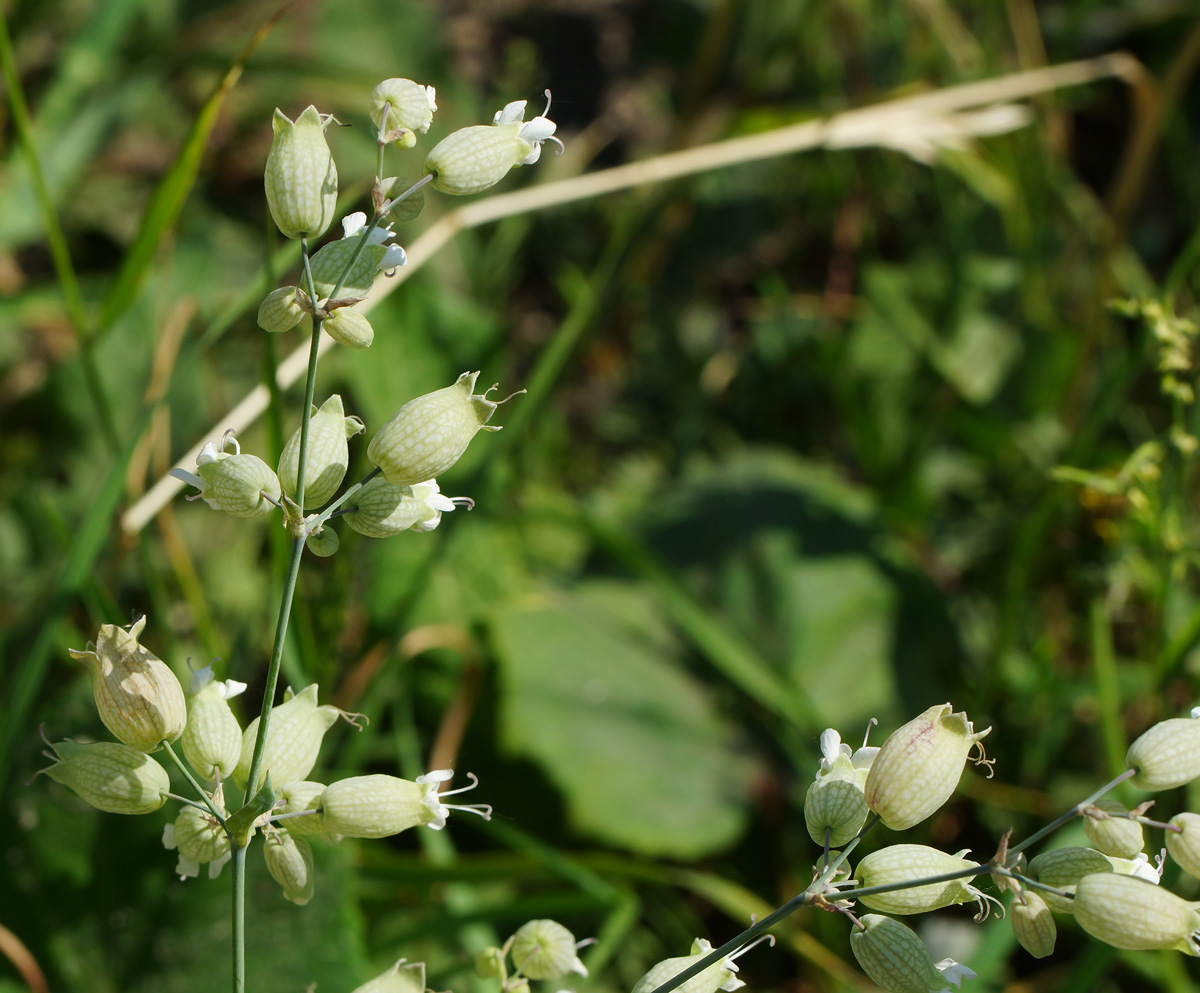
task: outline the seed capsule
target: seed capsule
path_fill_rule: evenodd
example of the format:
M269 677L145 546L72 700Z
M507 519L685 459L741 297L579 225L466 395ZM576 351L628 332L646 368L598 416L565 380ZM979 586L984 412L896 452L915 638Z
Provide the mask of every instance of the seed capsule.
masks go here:
M862 888L901 883L970 868L978 868L979 864L961 857L965 851L953 856L926 846L904 844L891 846L870 854L859 863L854 875ZM976 900L982 901L982 893L971 885L973 876L860 897L860 902L873 909L892 914L915 914Z
M729 993L746 985L735 976L738 970L736 962L727 955L677 987L677 993L716 993L717 989ZM651 993L660 986L703 958L713 950L712 945L705 939L698 938L693 942L690 956L670 958L657 963L635 984L632 993Z
M400 959L394 966L382 974L355 989L352 993L425 993L425 965L421 963L406 964L406 959Z
M1086 812L1083 825L1086 835L1093 846L1105 854L1130 860L1143 851L1144 843L1142 824L1125 816L1098 817ZM1098 812L1124 815L1130 812L1119 802L1111 800L1101 800L1093 806Z
M212 667L206 667L193 678L192 695L189 701L187 721L181 740L185 757L202 779L209 781L228 778L232 774L240 756L242 731L227 701L244 691L246 684L232 680L220 681L213 679Z
M1056 927L1051 910L1046 902L1038 893L1031 890L1026 890L1013 898L1009 911L1009 916L1014 935L1023 948L1034 958L1043 958L1052 954L1056 940Z
M948 703L930 708L921 715L895 731L885 742L871 764L865 787L866 802L870 810L880 815L885 825L894 830L903 830L920 822L940 808L954 792L971 751L978 746L980 753L977 764L985 762L980 741L992 728L976 733L964 712L954 713Z
M386 480L396 486L408 485L434 479L452 467L459 459L476 433L481 430L498 431L500 427L486 423L499 404L485 398L490 389L479 395L471 393L479 372L466 372L452 385L409 401L378 431L369 444L367 453L370 461L381 469Z
M438 786L449 777L442 771L421 776L414 782L387 775L372 775L346 778L327 786L320 800L322 826L327 832L345 837L366 838L380 838L390 836L415 826L429 826L438 830L444 826L449 809L438 801Z
M1126 766L1137 771L1131 782L1140 789L1153 792L1185 785L1200 776L1200 720L1193 718L1173 718L1155 724L1136 739L1127 751Z
M974 978L975 974L969 969L949 959L935 965L927 949L917 934L900 922L881 915L869 914L860 918L861 928L855 928L851 934L851 947L855 957L869 978L888 993L939 993L959 984L962 978Z
M1073 893L1079 880L1087 875L1099 873L1110 873L1114 871L1111 861L1100 852L1090 848L1076 847L1067 847L1044 852L1029 861L1028 874L1035 880L1058 889ZM1040 894L1054 912L1068 914L1074 913L1074 901L1042 890Z
M285 898L294 903L303 906L311 900L315 886L313 857L311 847L303 838L293 836L287 829L275 829L265 839L264 856L269 873L283 888Z
M166 801L170 783L167 771L146 753L126 745L110 742L83 744L71 741L63 741L50 745L57 763L42 771L52 779L71 789L93 807L107 812L132 815L148 813L159 809Z
M588 971L578 956L575 938L569 930L555 921L542 919L528 921L513 935L511 949L512 959L516 969L529 979L561 979L572 973L587 977Z
M1177 949L1193 956L1200 955L1200 947L1196 942L1196 933L1200 928L1200 904L1188 902L1157 885L1131 876L1108 873L1086 875L1076 884L1075 918L1088 933L1114 947L1132 950Z
M1182 830L1178 831L1169 830L1165 831L1165 842L1169 855L1190 875L1200 878L1200 813L1184 812L1171 817L1169 824Z
M293 122L276 108L273 118L273 140L266 164L265 177L266 196L272 217L285 237L295 239L304 235L314 239L324 233L334 218L338 189L338 174L324 133L332 118L321 114L311 105Z
M144 615L126 629L113 625L102 625L94 651L70 650L71 656L84 664L89 671L97 710L104 725L124 744L145 752L154 752L163 743L176 741L183 732L186 722L186 704L179 680L165 663L138 642L146 623Z
M348 439L365 430L361 418L345 416L341 396L334 393L318 410L314 409L310 418L309 441L306 460L305 508L319 507L334 497L345 476L349 462ZM279 460L278 475L284 491L295 500L297 493L301 432L298 428L284 447Z
M305 779L315 764L324 734L337 720L342 712L329 705L317 706L317 684L312 684L273 709L259 776L251 791L256 793L269 773L273 782L290 783ZM248 779L258 730L259 718L255 718L243 733L239 760L233 775L235 783L244 788Z

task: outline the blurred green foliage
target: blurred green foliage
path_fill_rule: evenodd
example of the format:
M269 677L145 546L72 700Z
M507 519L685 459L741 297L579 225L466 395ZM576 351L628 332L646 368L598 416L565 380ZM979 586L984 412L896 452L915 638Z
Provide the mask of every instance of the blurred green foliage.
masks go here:
M471 369L516 390L556 347L569 357L546 395L514 399L441 486L479 501L429 534L368 541L346 530L334 559L306 559L284 668L287 678L372 719L368 732L331 731L322 762L328 775L425 772L433 752L479 774L498 820L317 851L317 897L304 909L285 904L252 852L250 989L345 991L401 956L429 962L431 986L478 990L468 955L539 915L599 937L585 989L626 990L655 959L682 954L697 934L722 940L807 885L815 855L801 811L826 725L854 742L876 716L884 731L947 698L992 732L997 779L967 778L962 795L913 837L985 857L1005 828L1033 828L1103 780L1142 727L1194 704L1200 630L1194 459L1197 405L1163 387L1159 362L1172 341L1187 359L1173 380L1188 385L1199 250L1200 23L1189 3L689 0L573 4L327 0L292 4L248 58L240 78L225 75L275 8L258 0L12 0L5 16L40 163L79 287L63 277L10 112L0 162L0 690L7 705L0 727L0 921L28 946L55 990L219 990L228 971L228 879L177 882L159 836L169 813L138 819L99 814L42 777L38 725L52 738L100 733L84 672L65 653L136 611L150 615L146 642L181 673L217 658L219 675L248 681L253 715L272 636L286 535L178 500L137 536L120 533L118 514L293 348L254 326L256 304L296 263L270 225L260 183L275 105L292 114L311 102L350 125L331 135L348 211L362 206L375 158L366 94L384 76L406 75L439 90L432 140L550 86L567 155L512 174L508 188L819 116L911 92L1126 48L1147 70L1138 88L1108 80L1037 97L1033 124L921 163L885 149L810 152L593 200L463 233L375 311L370 352L337 352L321 366L318 399L337 391L373 431L402 403ZM1014 948L1008 925L970 926L962 913L927 938L980 972L977 989L1195 989L1197 972L1178 958L1114 953L1065 928L1055 958L1036 964ZM786 948L742 960L751 988L858 989L843 920L801 912L788 924ZM241 443L272 461L298 421L294 390ZM452 205L435 197L406 240ZM0 961L0 991L24 988Z

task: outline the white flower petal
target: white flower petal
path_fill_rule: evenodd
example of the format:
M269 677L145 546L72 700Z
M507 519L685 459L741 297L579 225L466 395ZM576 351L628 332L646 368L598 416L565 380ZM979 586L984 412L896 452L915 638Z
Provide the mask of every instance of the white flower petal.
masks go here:
M522 122L527 101L523 100L507 103L504 108L495 114L493 124L497 126L513 123L517 123Z
M387 271L407 264L407 259L405 251L401 246L392 244L387 246L385 253L377 267L377 271Z
M343 233L344 238L350 237L358 233L366 224L366 213L359 211L346 216L342 219Z

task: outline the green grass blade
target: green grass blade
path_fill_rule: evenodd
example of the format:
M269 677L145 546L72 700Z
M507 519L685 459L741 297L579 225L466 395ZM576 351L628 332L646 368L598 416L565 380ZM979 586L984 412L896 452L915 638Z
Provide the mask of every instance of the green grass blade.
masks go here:
M175 222L194 184L204 149L225 99L236 84L248 60L282 15L282 9L262 24L214 89L199 112L176 159L156 189L144 214L140 228L103 303L97 326L97 336L102 336L132 303L162 239Z
M65 566L44 610L39 613L37 635L30 650L21 662L8 693L4 721L0 726L0 796L11 768L9 758L16 735L29 733L24 723L27 713L45 678L50 652L55 643L62 618L82 586L87 581L111 531L120 501L125 492L125 475L129 461L149 423L154 407L146 407L128 436L128 441L96 492L85 516L73 534L73 543Z

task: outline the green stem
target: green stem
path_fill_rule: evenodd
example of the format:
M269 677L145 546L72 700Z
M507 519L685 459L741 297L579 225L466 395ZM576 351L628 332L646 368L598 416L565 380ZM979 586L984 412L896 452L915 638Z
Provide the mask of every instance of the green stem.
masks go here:
M164 742L163 746L169 756L184 777L202 799L204 804L223 828L225 824L225 817L220 813L207 792L201 786L187 767L179 758L169 743Z
M295 590L306 539L301 529L294 529L291 549L277 621L275 637L268 669L258 728L244 799L247 804L258 791L258 779L261 768ZM302 411L300 451L298 457L296 502L302 517L304 502L305 474L312 403L314 395L322 320L314 317L304 403ZM233 847L234 899L233 917L234 927L234 993L244 993L245 931L244 927L245 847ZM307 242L303 236L301 242L303 268L310 297L315 299Z
M1003 867L995 867L991 870L998 874L1017 881L1024 887L1050 893L1065 899L1074 899L1074 893L1041 882Z
M245 922L245 895L246 847L234 847L232 851L233 897L232 919L234 936L233 977L233 993L245 993L245 963L244 944Z
M1096 791L1090 796L1061 815L1052 822L1036 832L1015 846L1010 846L1007 850L1009 858L1007 862L1011 865L1015 856L1038 841L1052 833L1064 824L1082 813L1083 809L1088 806L1126 780L1134 776L1137 770L1127 769Z
M840 891L840 896L847 899L857 899L864 895L868 896L912 888L965 878L971 878L991 871L990 865L978 865L933 876L868 887L847 889Z
M378 467L374 467L363 479L350 487L335 501L310 522L308 528L310 533L320 527L334 515L356 493L371 479L380 474L382 470Z
M777 909L656 988L649 993L669 993L706 969L751 941L800 908L815 903L822 894L828 881L866 834L879 820L879 816L872 813L858 833L807 888ZM882 888L875 888L861 892L875 892ZM955 873L955 879L965 873ZM901 888L895 885L885 889Z

